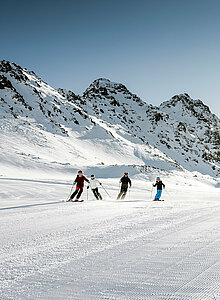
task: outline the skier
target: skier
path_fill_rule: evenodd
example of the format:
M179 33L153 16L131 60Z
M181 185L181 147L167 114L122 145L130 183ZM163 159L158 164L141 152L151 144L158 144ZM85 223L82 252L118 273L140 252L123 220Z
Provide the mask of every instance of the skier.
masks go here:
M121 189L119 194L117 198L118 201L120 198L123 199L125 198L128 188L128 184L129 184L131 188L131 181L129 177L128 178L128 174L129 173L125 172L123 177L120 180L121 185Z
M98 186L103 184L101 183L96 179L94 175L91 175L91 179L88 186L87 185L87 190L90 187L94 195L97 200L102 200L102 197L98 190Z
M87 181L89 184L89 180L84 176L82 171L78 171L78 174L74 182L74 186L76 183L76 189L68 201L73 201L73 199L76 195L77 196L75 202L79 201L79 199L83 191L84 183L84 181Z
M163 187L165 188L165 187L164 183L160 180L160 177L157 177L156 179L156 183L152 185L154 186L152 187L156 187L157 185L157 195L156 193L154 201L159 201L161 196Z

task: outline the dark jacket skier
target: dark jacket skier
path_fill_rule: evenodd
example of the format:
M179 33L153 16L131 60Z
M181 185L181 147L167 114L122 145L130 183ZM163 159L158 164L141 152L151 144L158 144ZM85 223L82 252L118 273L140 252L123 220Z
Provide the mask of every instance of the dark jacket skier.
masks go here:
M74 182L74 186L76 183L76 189L68 201L73 201L73 199L76 195L77 196L75 201L79 201L79 199L83 191L84 185L84 181L90 182L89 181L85 176L84 176L82 171L78 171L78 174Z
M126 195L128 188L128 184L129 184L131 188L131 181L129 177L128 178L128 174L127 172L123 174L125 175L120 179L121 187L120 193L118 195L117 200L121 198L122 199L124 199Z
M156 182L156 183L152 185L155 187L157 187L157 192L155 196L155 200L154 198L155 202L156 200L160 200L160 198L162 194L162 189L166 187L165 186L164 184L160 179L160 177L157 177Z

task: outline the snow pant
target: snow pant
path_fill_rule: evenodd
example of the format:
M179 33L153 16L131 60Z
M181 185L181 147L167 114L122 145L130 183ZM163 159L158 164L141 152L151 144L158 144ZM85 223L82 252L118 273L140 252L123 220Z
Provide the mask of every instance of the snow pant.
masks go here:
M96 189L92 189L92 191L97 200L102 200L102 197L98 190L98 188L94 188Z
M161 196L162 192L162 190L157 190L157 194L155 196L155 200L158 199L159 200Z
M83 187L76 187L76 189L73 194L72 194L70 198L72 199L77 195L76 199L79 199L83 191Z
M128 185L122 185L121 188L120 193L118 195L117 200L121 199L119 198L124 199L125 197L128 189Z

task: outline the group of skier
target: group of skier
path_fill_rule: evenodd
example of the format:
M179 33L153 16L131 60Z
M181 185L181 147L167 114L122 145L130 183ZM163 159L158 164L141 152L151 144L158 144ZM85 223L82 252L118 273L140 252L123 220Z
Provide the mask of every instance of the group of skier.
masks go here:
M72 186L76 185L76 189L75 190L67 201L72 201L77 202L84 201L79 199L83 191L84 187L84 183L85 181L88 183L87 188L88 190L90 187L94 195L97 200L101 200L103 199L99 191L99 187L103 185L102 184L101 182L95 178L95 175L91 175L91 179L89 180L84 176L82 171L80 170L77 175L75 180ZM121 188L120 186L120 191L117 197L117 200L122 199L124 199L127 193L129 186L131 189L131 180L128 176L128 172L125 172L123 177L121 178L119 184L120 182ZM166 187L165 186L163 182L161 181L160 177L157 177L156 180L155 184L153 184L153 187L157 187L157 192L155 196L154 201L159 201L161 197L162 191L162 189ZM73 199L76 197L75 201Z

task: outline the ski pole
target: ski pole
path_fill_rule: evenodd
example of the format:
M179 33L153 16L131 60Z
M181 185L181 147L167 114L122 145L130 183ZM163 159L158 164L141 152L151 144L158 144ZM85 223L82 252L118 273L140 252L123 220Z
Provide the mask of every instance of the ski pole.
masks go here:
M103 186L102 184L101 186L109 197L111 198L111 197L107 191Z
M87 189L87 202L88 200L88 187Z
M65 202L67 202L67 199L68 201L70 197L73 191L73 190L75 183L74 181L71 188L71 190L68 197Z
M170 193L164 188L164 189L169 196L171 197Z
M152 186L151 193L150 201L152 198L153 188L153 184Z

